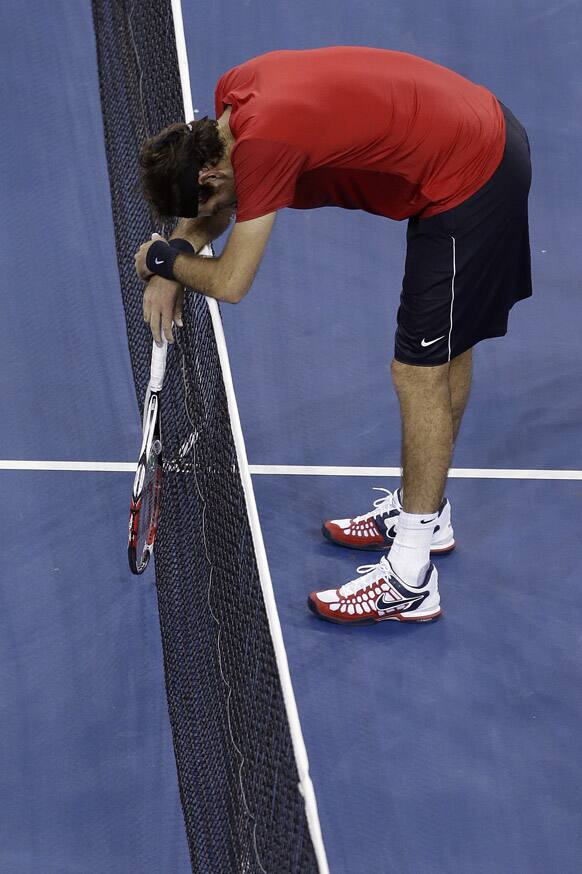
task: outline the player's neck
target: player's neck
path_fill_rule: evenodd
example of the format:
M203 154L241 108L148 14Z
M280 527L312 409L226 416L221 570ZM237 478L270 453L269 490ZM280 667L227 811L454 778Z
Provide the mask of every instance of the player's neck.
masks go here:
M217 121L221 137L225 143L226 147L226 154L228 157L235 142L229 123L230 116L232 107L229 105Z

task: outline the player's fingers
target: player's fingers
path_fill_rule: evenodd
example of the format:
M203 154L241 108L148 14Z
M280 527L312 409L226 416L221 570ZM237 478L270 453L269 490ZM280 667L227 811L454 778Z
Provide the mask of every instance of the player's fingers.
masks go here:
M152 336L156 343L161 344L161 316L160 312L156 308L152 308L150 319L150 325Z
M184 290L182 290L178 293L174 309L174 314L173 319L176 325L183 328L183 322L182 320L183 312Z
M149 284L144 291L143 302L143 318L146 323L150 323L152 305L151 298L151 290Z
M140 246L140 248L134 257L136 271L139 277L142 281L146 281L154 275L148 268L146 262L149 249L153 241L148 241ZM159 239L163 239L160 236Z
M138 278L143 281L147 279L148 278L144 273L144 269L139 261L136 260L136 262L135 267Z
M165 310L162 314L162 324L163 332L165 336L168 343L172 343L174 338L173 337L172 328L173 314L173 310Z
M145 260L142 265L140 264L136 267L139 278L143 281L146 281L151 278L154 274L152 274L145 264Z

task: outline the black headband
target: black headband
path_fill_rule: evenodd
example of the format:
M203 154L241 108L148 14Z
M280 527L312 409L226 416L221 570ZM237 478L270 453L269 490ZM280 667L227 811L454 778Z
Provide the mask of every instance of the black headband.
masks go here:
M198 216L199 202L199 186L196 169L193 167L187 167L181 172L176 181L176 185L178 196L175 204L177 216L187 218L194 218Z

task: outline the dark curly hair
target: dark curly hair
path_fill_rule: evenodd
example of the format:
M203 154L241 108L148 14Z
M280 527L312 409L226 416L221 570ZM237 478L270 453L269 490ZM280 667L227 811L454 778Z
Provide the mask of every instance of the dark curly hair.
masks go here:
M140 150L140 181L143 194L159 218L164 219L176 216L197 214L198 202L204 203L214 193L210 185L199 186L197 181L200 168L217 164L225 154L225 146L215 120L205 117L189 124L181 123L171 124L153 137L145 141Z

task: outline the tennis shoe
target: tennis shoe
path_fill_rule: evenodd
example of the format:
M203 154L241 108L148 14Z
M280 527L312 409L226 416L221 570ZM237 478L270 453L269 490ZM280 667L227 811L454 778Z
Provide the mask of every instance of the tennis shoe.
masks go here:
M385 495L375 500L372 508L369 512L352 518L328 520L323 523L322 532L326 539L336 544L354 549L367 550L389 550L396 536L399 516L402 509L400 498L400 489L393 492L382 488L373 488L378 491ZM431 554L447 554L455 548L454 532L451 523L451 507L449 501L444 498L439 509L430 549Z
M437 569L431 562L420 587L410 587L395 573L388 558L382 557L378 564L359 567L360 576L337 589L331 589L309 594L308 608L320 618L332 622L346 624L369 624L386 620L396 620L402 622L427 622L437 620L441 614Z

